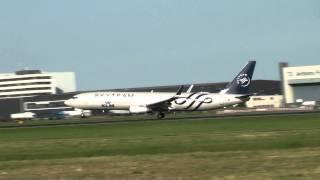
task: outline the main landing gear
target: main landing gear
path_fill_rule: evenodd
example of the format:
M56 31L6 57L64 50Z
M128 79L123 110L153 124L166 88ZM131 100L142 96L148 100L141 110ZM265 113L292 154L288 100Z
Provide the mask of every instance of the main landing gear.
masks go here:
M81 114L81 118L86 118L86 116L84 110L82 110Z
M161 112L160 111L157 115L158 120L159 119L163 119L165 117L165 113Z

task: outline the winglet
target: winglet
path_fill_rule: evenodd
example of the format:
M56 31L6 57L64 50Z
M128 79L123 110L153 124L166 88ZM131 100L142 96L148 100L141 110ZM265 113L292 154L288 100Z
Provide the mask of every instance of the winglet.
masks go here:
M190 86L186 93L190 93L192 90L194 86L194 84L190 85Z
M184 88L183 84L182 87L181 85L176 94L177 95L181 95L184 89Z

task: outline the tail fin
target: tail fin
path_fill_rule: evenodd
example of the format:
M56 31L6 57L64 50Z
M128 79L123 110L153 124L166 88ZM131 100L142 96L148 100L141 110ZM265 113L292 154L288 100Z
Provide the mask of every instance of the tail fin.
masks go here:
M248 93L255 67L256 63L256 61L249 61L246 66L242 69L240 73L234 78L232 82L227 85L226 89L223 90L219 93L226 94L246 94Z

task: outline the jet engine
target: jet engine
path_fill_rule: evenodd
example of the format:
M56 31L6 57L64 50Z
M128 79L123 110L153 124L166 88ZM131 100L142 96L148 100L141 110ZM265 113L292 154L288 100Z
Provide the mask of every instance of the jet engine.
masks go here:
M109 110L108 113L118 115L129 115L132 113L128 110Z
M150 112L151 110L145 106L130 106L129 111L131 112L129 113L136 114L141 114Z

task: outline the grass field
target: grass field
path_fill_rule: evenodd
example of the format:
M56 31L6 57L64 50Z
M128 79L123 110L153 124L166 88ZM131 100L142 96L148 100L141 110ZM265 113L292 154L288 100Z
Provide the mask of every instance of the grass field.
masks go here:
M22 128L0 129L0 179L135 179L320 179L320 114L307 115L250 117L214 119L155 121L128 123L101 124L30 128Z

